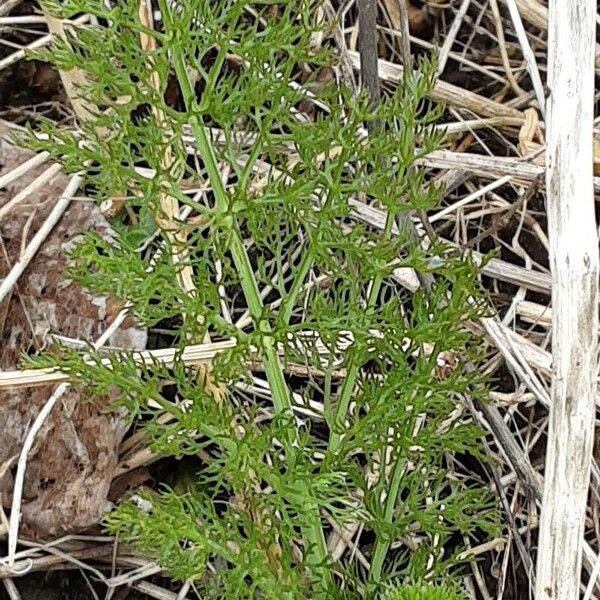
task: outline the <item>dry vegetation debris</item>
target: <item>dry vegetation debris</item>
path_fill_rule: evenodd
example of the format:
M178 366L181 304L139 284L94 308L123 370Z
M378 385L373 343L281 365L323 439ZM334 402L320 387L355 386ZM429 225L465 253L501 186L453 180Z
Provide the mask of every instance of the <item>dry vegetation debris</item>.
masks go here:
M97 523L106 511L108 493L118 460L117 449L127 428L126 416L105 411L114 398L107 396L103 402L84 402L80 390L68 390L57 407L50 415L29 455L22 502L24 532L44 537L76 532ZM65 343L99 338L123 308L114 298L92 296L67 278L68 259L65 254L83 232L92 231L110 240L113 232L95 204L86 200L74 200L49 234L15 285L0 304L0 319L3 334L0 355L0 367L5 371L17 369L24 354L32 354L60 339ZM0 192L0 212L2 216L0 274L4 280L20 257L23 247L46 220L53 205L68 183L68 179L51 165L43 163L29 169ZM0 485L5 508L11 507L13 483L12 472L30 426L53 391L52 384L34 387L15 387L1 390L0 425L3 432L0 447L0 462L5 470ZM112 346L143 350L146 343L146 331L135 326L134 318L130 316L108 340ZM32 153L17 148L0 139L0 180L34 157ZM29 190L26 195L17 196L23 190Z
M447 106L443 121L450 146L422 159L432 178L447 185L442 206L414 222L421 233L429 231L483 261L483 281L496 316L472 324L474 333L485 333L486 371L496 379L489 405L472 407L473 418L487 431L486 449L496 462L484 482L499 495L507 527L507 536L472 551L485 561L473 564L467 584L474 598L526 598L532 589L551 389L552 372L549 243L544 181L546 130L543 106L548 59L548 3L542 0L379 1L379 74L383 87L396 85L411 58L434 48L438 50L439 78L431 97ZM154 460L141 435L132 434L121 447L122 461L118 467L115 450L124 432L121 422L85 405L67 419L65 411L75 399L65 395L61 408L40 434L34 452L30 453L23 508L25 521L42 532L59 533L92 523L100 513L112 478L129 474L131 485L149 478L146 469ZM84 230L106 227L87 202L74 202L47 238L0 309L3 338L12 341L2 349L0 368L15 369L19 353L36 346L36 338L16 341L15 327L32 328L41 335L50 330L72 338L94 341L121 308L62 284L66 262L58 256L65 234L69 240ZM30 122L41 113L70 125L72 116L57 73L46 65L25 62L23 50L48 43L46 23L33 2L10 0L0 7L0 112L6 132ZM2 278L19 255L22 242L42 225L52 201L58 198L68 181L55 172L7 220L1 206L48 172L38 166L20 174L17 166L30 159L4 143L0 148L0 207L3 248ZM47 385L25 391L0 389L0 419L18 424L10 438L4 433L0 448L0 464L16 454L28 426L53 388ZM74 547L72 541L19 552L19 561L31 557L33 569L63 568L67 564L106 564L106 545L91 536ZM598 569L600 550L599 444L596 440L583 549L588 598L600 596ZM339 18L335 40L342 55L341 74L345 81L357 81L360 64L356 2L326 2L326 15ZM109 581L114 587L129 584L154 598L185 598L188 588L176 594L143 579L156 573L156 566L132 559L127 549L114 555L114 566L129 574ZM356 202L356 218L380 228L384 220L381 210ZM71 501L86 487L96 488L93 500L82 513ZM128 321L132 338L114 345L139 348L141 333ZM74 305L90 309L86 319L68 323ZM353 547L354 530L338 537L343 550ZM408 273L398 273L407 287L419 285ZM8 581L10 570L0 568L0 575ZM600 151L593 162L597 174L600 163ZM47 322L46 310L54 314L55 323ZM62 548L63 555L52 555L52 548ZM595 192L600 191L600 179L594 178ZM600 72L600 55L597 51L596 72ZM59 510L58 515L37 510Z

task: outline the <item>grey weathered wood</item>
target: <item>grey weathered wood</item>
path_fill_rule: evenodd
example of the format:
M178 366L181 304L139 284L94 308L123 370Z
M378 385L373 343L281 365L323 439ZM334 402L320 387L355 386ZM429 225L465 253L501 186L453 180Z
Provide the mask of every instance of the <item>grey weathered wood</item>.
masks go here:
M361 86L368 94L372 108L379 104L380 94L377 48L378 37L377 26L377 4L376 0L358 0L360 67Z
M584 526L591 463L597 390L598 352L598 285L599 263L592 180L593 158L594 47L595 41L596 0L549 0L549 42L546 175L552 285L552 336L553 372L544 492L540 527L535 600L576 600L579 596Z

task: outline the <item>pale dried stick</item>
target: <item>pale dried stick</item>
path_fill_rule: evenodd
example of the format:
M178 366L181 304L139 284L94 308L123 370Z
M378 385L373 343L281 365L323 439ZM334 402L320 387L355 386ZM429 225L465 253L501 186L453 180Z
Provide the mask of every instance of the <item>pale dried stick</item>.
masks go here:
M185 600L189 591L191 587L191 580L187 580L182 586L180 590L177 595L177 599L175 600Z
M58 164L55 163L48 168L43 173L27 186L16 194L14 197L0 208L0 222L15 206L23 201L32 194L48 183L60 172L62 167Z
M502 20L498 7L497 0L490 0L490 4L495 23L499 49L502 61L506 75L511 87L517 95L522 96L526 94L526 93L519 85L512 71L507 51Z
M551 287L549 274L529 270L499 259L492 259L487 261L483 268L485 274L506 282L524 286L529 289L548 294ZM380 229L384 228L386 212L365 204L351 197L349 201L353 208L353 217ZM470 251L469 255L478 263L482 262L485 256L477 251ZM448 244L456 245L447 240L443 241Z
M463 0L459 8L449 31L439 52L437 71L439 77L444 71L451 50L465 15L470 5L471 0Z
M517 6L524 20L545 32L548 30L548 7L537 0L517 0ZM596 71L600 71L600 44L596 43L595 46L595 56L596 54L595 65ZM508 0L501 0L506 4Z
M551 307L526 300L522 300L515 307L516 312L524 321L546 328L551 326L552 316L552 311Z
M500 350L509 364L533 392L544 406L548 406L550 401L548 395L538 378L532 370L529 364L534 364L538 367L548 368L549 361L545 360L545 355L541 349L534 347L539 351L535 355L522 339L514 335L495 318L487 318L480 321L494 343ZM550 286L545 274L526 270L497 260L490 260L484 269L486 274L543 291L548 291ZM369 207L351 198L351 203L356 212L354 216L378 229L383 229L385 220L385 212L379 209ZM472 252L471 254L477 261L482 255ZM509 265L513 270L508 270Z
M503 116L519 118L523 118L523 113L519 110L504 105L500 103L441 80L438 80L429 96L434 101L465 110L484 117L496 117ZM403 76L403 66L384 60L379 58L378 63L379 78L395 83L401 83ZM355 69L360 68L360 57L356 51L349 50L348 55Z
M80 122L84 122L88 120L93 116L94 106L82 96L78 90L87 83L86 77L84 71L80 69L72 69L69 71L59 70L60 77L67 96L72 106L74 112ZM53 38L61 39L64 43L68 43L65 33L64 21L48 15L46 15L48 29Z
M545 118L545 95L544 88L533 50L531 47L517 6L515 0L504 0L508 6L509 11L517 37L519 41L528 72L531 78L535 94L543 117Z
M416 160L418 164L432 168L468 170L471 174L487 178L508 175L514 175L516 179L521 179L525 181L533 181L544 172L544 167L540 166L519 158L509 157L486 156L470 153L464 153L445 150L432 151L428 156ZM594 190L600 193L600 177L593 177Z
M402 61L405 68L412 70L413 64L411 53L410 44L409 17L407 3L406 5L407 0L391 0L398 3L400 22L401 44L401 51Z
M22 600L19 592L14 582L11 578L4 578L3 583L4 587L10 599L11 600Z
M123 585L129 585L135 582L146 578L161 572L163 568L155 562L149 562L140 567L125 573L117 575L109 579L106 579L104 583L110 588L119 587Z
M177 600L177 594L160 587L152 583L146 581L142 581L138 583L134 583L132 587L138 591L144 594L157 600Z
M49 153L44 151L35 155L23 163L13 169L4 175L0 176L0 189L3 189L11 183L27 173L31 170L47 161L49 157Z
M42 225L30 241L25 250L11 269L0 285L0 302L6 297L37 252L46 238L61 218L80 185L82 180L79 175L75 175L70 180L61 196Z
M51 43L52 39L52 35L48 34L32 42L22 49L17 51L1 60L0 61L0 71L25 58L27 52L36 49L43 47ZM71 24L78 25L86 23L89 19L89 15L84 15L68 22Z
M62 383L45 403L27 434L19 457L15 479L8 536L8 558L7 563L9 568L13 570L18 537L18 532L20 520L20 509L28 455L36 436L55 405L62 397L70 385L69 383ZM97 350L105 344L120 326L127 316L129 307L125 307L117 316L113 322L98 339L93 346ZM51 377L56 374L53 369L48 369L45 375L49 377L48 381L57 381ZM36 237L40 234L50 219L47 219L34 238L28 248L32 245ZM79 180L79 176L74 176L67 187L73 185L75 180ZM0 375L7 377L11 381L10 372L2 372ZM35 373L31 372L29 376L36 377ZM22 376L15 372L17 379ZM11 385L19 383L14 380ZM31 256L35 255L36 247ZM42 244L43 238L37 246ZM56 221L61 217L61 212ZM3 283L7 282L8 276ZM48 232L53 228L49 227Z
M195 344L186 346L183 350L177 349L162 349L134 352L132 356L140 366L150 367L156 363L170 368L176 359L191 367L208 363L219 353L232 348L236 345L235 340L226 340L219 342L212 342L204 344ZM70 375L56 368L38 368L7 371L0 371L0 389L10 387L29 387L69 381ZM108 367L111 363L110 358L103 358L101 364ZM86 364L97 364L90 359L85 359ZM125 317L117 319L114 323L121 324ZM128 312L124 309L122 313L127 317ZM94 347L99 349L98 342Z
M331 34L336 43L340 56L340 63L339 68L341 73L341 77L346 86L354 93L357 87L354 78L353 70L351 62L348 56L348 49L345 40L344 34L337 22L337 14L330 0L325 0L323 6L326 17L330 20Z
M61 383L46 402L36 417L25 438L18 460L13 490L13 499L11 505L11 513L9 522L8 543L8 553L7 564L11 570L14 566L21 512L21 503L28 456L37 435L55 405L62 397L69 387L70 383ZM92 346L96 350L102 347L116 331L125 319L128 313L126 308L118 314L116 318Z
M46 23L45 17L36 15L20 15L17 16L0 17L0 26L20 25L27 24L42 24ZM0 9L0 15L2 10Z
M446 207L429 217L429 222L433 223L454 212L460 208L469 204L492 190L502 186L511 181L512 177L511 175L505 175L505 176L477 190L471 194L447 207Z
M0 6L0 15L4 15L9 13L12 9L19 5L23 0L5 0L3 6Z
M12 288L29 263L33 258L47 236L60 219L80 185L82 180L79 175L75 175L71 179L64 192L42 225L0 286L0 303ZM66 91L78 119L82 122L90 119L92 115L92 106L77 95L76 86L85 83L85 78L81 70L74 70L68 73L61 72L61 77ZM63 21L47 16L48 26L51 32L50 38L59 37L66 41ZM31 184L13 199L3 209L0 216L30 193ZM43 153L26 163L36 164L42 156L47 157L48 153ZM44 178L49 172L53 175L57 168L54 164L40 177ZM85 17L85 16L75 20L75 24ZM16 170L8 175L14 174Z
M448 137L450 135L463 134L475 130L484 128L488 128L517 127L521 127L524 123L524 119L509 117L496 117L494 118L485 118L465 120L461 120L457 122L446 122L435 125L434 127L437 131L445 133Z
M33 446L34 441L37 434L41 428L55 405L58 401L62 397L69 387L69 383L62 383L55 391L46 402L36 417L28 432L19 456L14 484L8 535L8 556L6 560L2 559L0 563L5 563L11 571L15 566L15 558L21 513L21 505L28 454Z
M196 292L193 276L193 271L190 265L186 264L187 258L186 238L181 229L181 218L178 200L166 192L160 192L159 199L161 214L155 215L156 222L163 231L172 249L172 260L177 269L177 277L180 287L187 293L193 296ZM140 0L139 17L142 24L149 29L153 29L152 5L150 0ZM149 56L157 50L156 41L154 37L141 31L140 38L142 50ZM168 123L165 113L160 107L153 105L151 111L157 125L166 132ZM173 164L172 152L170 146L166 145L160 160L160 166L167 172ZM160 76L156 69L152 69L149 78L150 86L159 93L162 87ZM147 60L151 65L151 58Z
M552 327L553 373L552 397L545 467L545 481L537 559L536 600L572 600L579 596L584 534L596 411L598 362L598 343L599 259L592 179L593 159L594 81L594 54L597 0L579 0L573 3L562 0L549 0L549 58L548 85L551 91L548 102L546 175L549 238L551 246L550 259L553 288L553 320Z
M197 291L194 279L194 272L189 260L189 254L186 231L181 227L181 216L179 202L176 198L166 192L159 192L159 203L162 214L155 215L156 223L163 231L171 247L171 256L179 286L189 297L197 297ZM204 364L199 367L199 372L205 385L210 389L216 400L222 399L225 393L225 386L214 381L211 364ZM151 0L140 0L139 9L139 17L142 24L150 30L154 30L153 11ZM143 50L148 56L148 62L152 65L151 55L157 51L156 37L140 31L140 42ZM162 108L153 104L151 108L152 114L157 125L167 132L168 128L168 120ZM160 160L161 167L166 171L170 171L173 164L172 152L170 146L166 145ZM149 78L150 85L156 92L160 93L162 86L161 78L158 70L152 68ZM204 323L204 317L199 313L195 315L186 315L195 319L200 326ZM209 344L210 338L208 331L204 334L204 342Z
M536 27L546 32L548 28L548 8L537 0L517 0L518 8L524 19ZM507 0L501 0L507 5Z
M598 577L600 574L600 554L596 559L593 568L592 572L589 579L583 600L591 600L594 589L597 584Z

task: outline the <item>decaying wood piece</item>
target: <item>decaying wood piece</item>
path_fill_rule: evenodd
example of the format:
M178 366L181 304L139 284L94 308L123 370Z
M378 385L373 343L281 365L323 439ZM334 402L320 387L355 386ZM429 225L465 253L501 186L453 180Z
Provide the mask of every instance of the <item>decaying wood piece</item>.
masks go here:
M538 549L536 600L574 600L579 597L583 539L593 443L598 365L598 287L599 263L592 180L593 162L594 51L596 11L596 0L579 0L575 2L551 0L549 7L549 42L546 176L552 282L552 325L553 375L544 490Z
M70 388L55 407L39 435L28 461L22 508L23 533L30 535L57 535L82 529L97 522L106 511L108 490L117 461L118 446L125 432L126 423L123 414L105 412L114 395L88 402L76 388ZM66 271L68 264L64 249L73 245L84 231L94 231L108 239L113 237L111 229L96 207L89 201L73 201L8 295L0 304L0 328L3 340L0 349L0 368L4 370L17 368L23 354L39 351L50 343L49 333L92 342L105 331L123 306L114 298L93 296L68 279ZM0 278L5 277L18 259L29 232L36 232L45 220L66 185L67 177L57 173L42 190L37 190L14 207L0 222ZM17 457L32 421L53 391L53 384L31 389L0 389L0 465ZM118 332L110 338L110 344L121 348L144 349L147 334L129 317ZM0 175L8 172L33 155L0 141ZM0 191L0 208L44 172L44 167L37 166ZM10 507L13 476L9 470L0 481L3 504Z

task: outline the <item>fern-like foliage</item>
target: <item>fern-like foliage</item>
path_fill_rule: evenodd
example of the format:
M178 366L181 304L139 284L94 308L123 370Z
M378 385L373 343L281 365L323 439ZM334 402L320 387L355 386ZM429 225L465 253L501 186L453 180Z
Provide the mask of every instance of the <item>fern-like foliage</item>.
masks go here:
M466 596L455 587L441 586L430 586L422 584L415 584L392 588L382 598L382 600L465 600Z
M98 111L74 130L41 121L41 135L26 135L29 147L50 152L70 172L83 172L88 193L100 201L124 198L127 210L114 219L118 245L90 237L75 251L73 276L91 290L117 294L150 327L163 322L177 323L171 343L181 351L191 341L236 339L236 347L217 356L209 375L187 366L179 354L173 367L143 367L124 353L110 352L110 366L66 349L35 359L36 364L58 364L93 393L117 386L121 404L144 423L157 455L200 457L189 485L144 497L146 510L128 501L107 517L107 528L159 560L176 578L195 580L206 598L338 598L451 599L459 596L427 588L399 588L389 595L386 580L444 579L457 563L459 538L496 531L496 520L490 496L451 462L453 454L478 456L478 431L465 415L462 396L480 394L484 384L468 364L477 361L476 342L465 326L483 313L476 268L451 249L434 244L426 252L395 224L399 214L435 206L441 191L427 180L415 161L441 145L441 137L431 126L442 113L426 99L434 83L432 66L423 60L376 108L335 81L324 85L318 75L335 61L335 53L314 40L327 36L314 1L187 0L176 5L160 0L161 22L153 25L140 18L139 1L70 0L43 4L57 16L94 15L96 24L78 27L41 56L63 70L84 69L89 79L81 93ZM436 283L430 292L409 293L397 280L397 269L410 267L434 273ZM362 562L355 564L353 548L333 559L326 537L343 530L360 533ZM363 202L386 214L379 229L355 217L356 202ZM174 199L189 212L187 222L169 223L161 198ZM183 266L192 268L195 293L183 289L177 282ZM140 39L154 40L143 51ZM378 123L367 136L367 123Z

